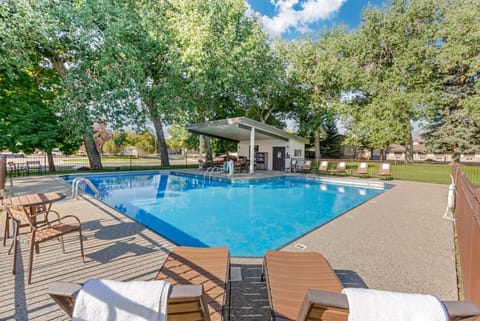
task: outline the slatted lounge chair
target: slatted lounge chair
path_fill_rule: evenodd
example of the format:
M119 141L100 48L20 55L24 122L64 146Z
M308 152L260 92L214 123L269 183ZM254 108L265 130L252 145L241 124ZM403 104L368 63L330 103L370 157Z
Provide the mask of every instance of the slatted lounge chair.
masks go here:
M347 174L346 169L346 162L342 162L344 161L338 163L336 169L332 171L332 174L337 175L345 175Z
M206 298L201 285L174 285L169 293L167 309L167 321L209 321L210 319L207 310ZM60 282L54 282L49 285L47 292L58 305L67 313L69 317L72 317L75 299L82 286L79 284Z
M327 161L321 161L317 171L320 174L328 174L328 170L329 162Z
M229 252L227 248L207 248L177 247L168 257L157 275L155 279L160 279L168 281L175 285L178 284L202 284L206 296L210 318L213 321L219 321L223 319L224 308L226 303L226 293L227 283L229 276Z
M368 163L364 162L360 162L362 163L359 163L357 170L355 173L353 173L354 176L367 177L369 173L368 172Z
M289 320L296 320L302 305L303 299L308 289L315 289L340 293L343 287L327 260L321 254L312 252L297 252L267 251L264 260L263 272L266 278L268 294L272 315L272 320L280 321Z
M392 178L391 173L391 167L389 163L382 163L380 166L378 176L381 178L387 179L391 179Z
M327 260L320 253L310 252L293 252L267 251L264 260L264 273L266 277L267 289L273 321L285 321L289 320L306 321L314 320L321 321L348 321L348 302L346 296L340 293L343 287ZM471 320L480 315L480 309L470 302L444 301L451 321L462 320Z
M298 315L295 320L302 321L310 320L333 321L348 321L349 306L346 295L337 293L309 289L306 293ZM442 301L448 313L449 321L460 321L475 320L480 314L480 309L472 303L467 301Z
M302 164L304 165L300 167L296 170L303 172L310 172L312 168L312 161L310 160L305 160L304 164Z
M185 294L184 296L170 296L168 307L168 320L190 321L205 320L218 321L223 320L226 298L227 283L229 276L229 270L230 260L228 248L196 248L179 246L171 252L155 278L165 280L172 283L174 290ZM81 286L77 285L53 284L48 291L54 300L71 316L73 309L76 293ZM203 289L203 293L189 293L188 287ZM62 286L67 288L66 293L62 292Z

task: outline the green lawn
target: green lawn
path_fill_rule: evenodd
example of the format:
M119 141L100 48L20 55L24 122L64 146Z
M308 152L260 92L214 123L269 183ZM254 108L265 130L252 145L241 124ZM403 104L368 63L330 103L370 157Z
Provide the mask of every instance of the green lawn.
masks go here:
M396 164L392 164L391 171L393 179L423 182L443 184L450 184L451 182L450 176L451 172L451 168L450 164L411 163L400 163ZM468 166L464 165L462 169L473 184L480 187L480 166ZM369 177L376 177L378 173L381 162L369 162ZM354 173L358 167L359 162L347 162L347 168L351 169ZM329 169L333 170L339 161L340 160L329 161ZM318 165L314 164L313 168L317 168Z

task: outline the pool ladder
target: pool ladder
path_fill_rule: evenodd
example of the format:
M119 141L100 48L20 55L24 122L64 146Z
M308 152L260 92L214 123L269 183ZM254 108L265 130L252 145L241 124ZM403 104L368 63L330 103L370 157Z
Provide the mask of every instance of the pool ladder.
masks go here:
M211 179L211 176L215 173L222 173L223 171L223 169L218 167L209 167L204 174L204 179L206 178Z
M72 198L78 199L79 189L79 185L82 181L83 182L89 186L93 191L96 194L93 196L97 197L100 196L100 192L98 190L90 180L84 177L76 177L72 182Z

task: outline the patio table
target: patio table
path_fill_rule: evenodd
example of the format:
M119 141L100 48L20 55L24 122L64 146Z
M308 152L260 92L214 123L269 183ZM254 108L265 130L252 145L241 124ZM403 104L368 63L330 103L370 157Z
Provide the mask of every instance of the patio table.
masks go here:
M50 210L53 202L55 202L65 198L65 194L61 192L50 192L46 193L38 193L19 196L14 197L10 197L7 201L9 205L17 207L22 207L26 213L30 215L33 224L45 222L46 218L41 221L37 221L37 216L39 213L43 213L46 215ZM9 236L9 229L10 223L9 224L10 218L7 213L6 219L5 230L3 244L5 247L6 238L10 237Z

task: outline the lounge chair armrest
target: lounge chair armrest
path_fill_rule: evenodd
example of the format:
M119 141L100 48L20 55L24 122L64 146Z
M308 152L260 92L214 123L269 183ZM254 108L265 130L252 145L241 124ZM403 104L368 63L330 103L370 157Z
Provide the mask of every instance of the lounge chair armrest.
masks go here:
M203 286L201 285L176 285L172 287L172 289L169 298L175 299L176 298L195 297L199 297L202 295L203 291Z
M74 283L58 282L54 282L48 285L47 292L58 305L71 317L73 313L73 308L76 297L78 293L82 286L82 285Z
M448 312L450 321L465 320L474 320L480 316L480 309L476 305L471 302L467 301L443 301L444 304Z
M313 305L320 307L324 307L327 309L336 308L334 309L345 310L345 313L348 313L348 300L344 294L337 293L324 291L309 289L306 293L302 306L297 317L297 321L303 321L307 320L310 313Z
M309 289L305 296L304 301L296 321L305 321L311 312L312 307L314 306L321 309L323 307L327 309L334 309L338 311L344 310L347 314L349 306L346 295L338 293L317 290ZM450 321L461 321L474 320L480 316L480 310L474 303L467 301L442 301L447 310Z
M75 283L59 282L54 282L49 284L47 291L48 294L53 295L59 295L64 296L75 297L82 286L83 285Z

